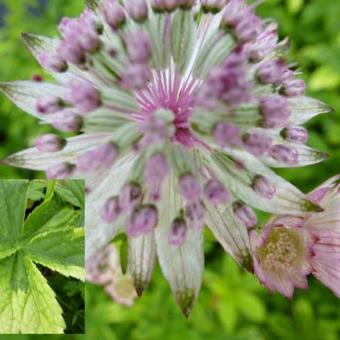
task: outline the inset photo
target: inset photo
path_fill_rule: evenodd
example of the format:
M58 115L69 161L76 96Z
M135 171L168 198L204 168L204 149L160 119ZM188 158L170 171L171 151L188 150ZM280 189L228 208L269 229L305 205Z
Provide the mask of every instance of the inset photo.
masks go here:
M61 333L84 334L84 328L84 213L84 182L80 180L67 180L63 181L51 180L0 180L0 334L52 334Z

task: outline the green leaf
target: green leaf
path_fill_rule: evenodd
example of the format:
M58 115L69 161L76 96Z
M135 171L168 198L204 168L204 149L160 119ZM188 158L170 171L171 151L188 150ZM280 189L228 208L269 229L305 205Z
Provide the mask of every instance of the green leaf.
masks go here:
M300 11L302 8L304 4L304 0L288 0L287 3L288 8L289 12L294 13L294 14Z
M59 181L57 182L55 191L57 192L64 201L76 207L83 208L84 206L84 196L85 184L83 180L69 180L65 181Z
M33 201L38 201L43 199L44 197L44 191L46 187L46 181L44 180L34 180L36 181L31 181L29 184L29 188L28 199L32 200Z
M256 296L251 294L246 291L242 291L238 296L237 299L238 303L237 304L238 308L242 314L250 320L252 321L259 322L264 321L264 320L266 316L266 311L264 306L262 302Z
M120 252L120 258L121 266L123 274L125 274L127 270L128 264L128 243L126 238L122 243L121 245Z
M22 239L26 239L31 237L38 233L42 233L46 231L58 228L64 228L71 225L77 217L79 213L75 211L72 207L64 205L61 199L54 195L48 199L39 206L30 214L25 222L24 227L24 231Z
M55 298L54 292L47 284L45 279L32 261L38 263L62 274L84 280L84 228L76 228L76 222L80 222L84 209L70 206L55 194L55 181L47 181L46 200L32 211L25 222L26 212L33 207L27 205L27 200L29 189L42 188L38 185L31 184L27 181L0 181L0 299L0 333L62 333L65 327L62 315L62 311Z
M35 266L30 259L18 252L17 254L6 259L0 262L0 333L6 334L29 333L39 334L56 333L63 333L65 326L62 316L62 310L57 301L54 292L48 285L46 280Z
M25 216L25 212L26 208L28 192L28 181L24 180L0 180L0 234L2 239L6 239L10 242L14 242L14 241L21 230ZM1 251L1 245L0 247L0 253Z
M217 314L224 329L227 334L228 334L232 333L236 326L238 314L236 309L234 305L229 301L222 301L218 304L217 309Z
M55 230L51 230L38 234L22 247L27 255L34 261L53 270L57 271L64 275L84 280L84 228L60 228Z

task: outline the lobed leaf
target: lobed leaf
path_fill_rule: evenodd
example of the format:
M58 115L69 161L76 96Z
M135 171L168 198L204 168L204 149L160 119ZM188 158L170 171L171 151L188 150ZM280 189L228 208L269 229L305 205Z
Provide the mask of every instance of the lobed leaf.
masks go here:
M16 239L22 230L22 226L24 221L26 208L29 184L28 180L0 180L0 250L0 254L3 246L7 247L7 243L15 243Z
M23 250L33 261L58 272L66 276L70 276L84 281L84 228L78 228L70 227L68 228L62 228L52 229L39 234L31 239L23 246Z
M45 201L31 212L31 213L26 220L23 227L23 232L21 236L21 240L27 240L39 234L52 230L61 229L66 227L72 225L74 221L78 216L79 212L75 211L72 207L63 203L61 199L54 195Z
M5 334L17 334L21 333L32 334L41 334L62 333L65 328L65 324L62 315L62 310L57 301L54 292L48 285L46 280L29 258L20 252L0 262L0 333Z

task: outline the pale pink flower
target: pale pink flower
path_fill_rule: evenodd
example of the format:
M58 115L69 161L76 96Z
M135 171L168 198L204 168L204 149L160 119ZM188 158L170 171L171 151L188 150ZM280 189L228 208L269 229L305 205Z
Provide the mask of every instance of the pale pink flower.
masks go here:
M105 290L112 298L116 303L128 306L132 306L137 295L133 286L132 279L129 274L123 274L121 266L119 253L115 245L111 244L100 250L86 261L86 279L91 283L104 286Z
M292 216L286 215L275 217L260 233L256 230L251 231L251 236L254 258L254 271L262 283L271 291L277 291L289 298L293 297L294 287L307 288L306 275L312 274L340 298L340 176L336 176L310 193L309 197L324 209L320 212L309 213L302 216Z

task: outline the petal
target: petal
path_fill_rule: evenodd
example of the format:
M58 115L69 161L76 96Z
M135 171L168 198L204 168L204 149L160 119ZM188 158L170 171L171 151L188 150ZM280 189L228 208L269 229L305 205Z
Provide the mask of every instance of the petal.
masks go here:
M146 32L148 33L152 47L153 52L151 66L158 69L166 68L168 64L170 56L170 47L169 38L167 33L168 25L168 21L166 15L160 15L150 12L149 14L150 18L145 25Z
M206 219L207 225L223 248L242 266L252 271L252 267L250 251L250 243L247 229L243 224L238 221L233 212L231 204L227 207L223 206L213 206L207 201L205 201Z
M155 240L154 233L148 233L135 238L129 238L129 272L132 277L135 289L139 296L141 296L144 290L148 285L151 279L154 268L156 257L156 244Z
M93 10L95 10L99 8L104 1L105 0L85 0L85 6Z
M270 291L274 292L275 291L279 291L281 294L290 299L292 298L294 291L294 286L292 280L285 277L274 274L270 275L266 275L266 282L264 283Z
M66 162L74 162L78 154L83 152L109 140L111 135L107 134L98 134L87 134L67 139L67 144L65 148L59 152L51 153L43 153L35 148L31 148L17 153L7 158L4 162L13 166L35 170L46 170L56 164Z
M329 229L332 231L340 233L340 196L334 198L329 202L328 202L322 206L326 209L324 211L316 214L311 214L307 219L305 223L305 228L313 228L321 230L324 229Z
M337 195L338 189L339 191L338 186L340 182L340 175L336 175L326 181L319 186L311 192L308 195L310 199L319 204L319 203L324 201L325 203L330 199L328 198L334 195Z
M195 45L197 38L197 33L196 24L194 19L194 15L192 11L178 10L172 17L172 23L171 40L172 54L173 58L181 74L189 64L191 58L194 52Z
M287 181L277 175L252 155L245 151L228 149L226 152L215 150L212 153L202 150L205 161L206 167L211 169L222 183L239 199L251 206L267 212L282 214L291 214L293 213L300 214L305 211L316 211L321 209L313 203L309 202L300 191ZM272 199L268 199L262 196L253 190L252 185L254 178L259 175L264 176L275 186L276 191ZM236 160L241 162L243 169L238 168Z
M336 296L340 298L340 264L339 260L336 264L327 263L327 261L322 261L316 258L312 261L313 269L313 275L319 280L326 286L333 291Z
M200 289L204 264L203 241L203 235L202 230L189 229L187 235L186 242L180 246L173 246L168 243L168 236L170 232L172 221L177 217L182 205L181 196L174 190L175 186L175 179L173 174L170 174L164 184L163 187L162 197L167 197L159 203L159 225L155 232L157 247L157 252L161 268L165 276L169 282L178 304L185 316L189 316L195 300Z
M125 221L120 218L113 224L105 222L101 220L99 212L102 208L105 202L109 197L117 195L120 191L121 187L127 180L131 170L134 166L135 162L135 156L131 154L127 154L115 164L97 187L87 195L86 200L85 218L86 226L86 259L93 255L96 251L104 246L112 240L115 236L123 227Z
M193 69L194 75L200 78L205 78L211 70L217 65L223 62L224 59L229 55L235 44L233 40L229 34L220 35L220 27L219 29L221 15L218 14L213 16L205 16L200 25L199 30L199 39L197 42L198 50Z
M36 110L36 103L37 99L42 97L51 95L63 97L66 95L66 89L62 86L50 83L43 82L23 81L17 81L15 82L1 83L0 88L10 100L14 102L14 104L24 111L28 113L37 118L44 120L48 117L45 115L39 114Z
M32 54L37 60L40 64L39 58L41 53L56 53L58 45L61 41L59 39L42 36L28 33L23 33L22 37L26 45ZM70 64L68 65L69 69L65 72L54 72L48 71L57 81L64 84L67 83L75 77L86 78L84 79L93 80L89 72L84 72L79 69L73 65Z
M288 99L290 107L291 113L291 122L295 125L299 125L304 123L314 117L322 113L332 112L332 109L320 101L310 97L302 96L300 97L293 97Z
M328 153L310 147L303 144L296 144L285 142L284 143L280 143L292 148L297 151L298 155L298 159L296 164L290 164L288 167L286 163L283 163L269 156L264 156L260 158L264 163L270 167L280 168L293 167L300 167L315 164L321 162L325 160L329 157Z

